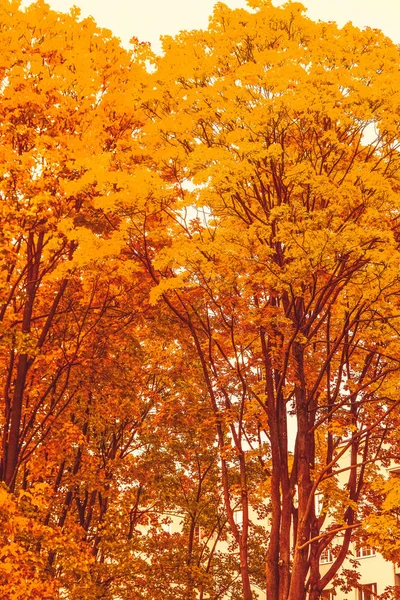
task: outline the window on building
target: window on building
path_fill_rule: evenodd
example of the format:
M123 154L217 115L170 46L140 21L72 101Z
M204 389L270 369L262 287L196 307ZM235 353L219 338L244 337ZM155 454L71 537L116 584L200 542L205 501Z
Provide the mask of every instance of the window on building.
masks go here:
M241 510L235 510L233 514L235 524L241 526L243 523L243 511Z
M377 587L376 583L369 583L371 584L367 584L361 585L358 591L358 600L376 600L377 594Z
M194 535L200 544L201 543L204 536L204 531L202 527L198 525L196 525Z
M320 516L321 513L323 508L323 504L324 498L322 494L321 493L317 493L315 496L315 513L317 517Z
M334 593L332 589L325 589L327 590L323 590L321 594L321 600L334 600Z
M326 548L321 552L320 559L320 564L325 564L332 563L333 561L333 557L330 548Z
M370 547L364 546L356 549L356 556L357 558L361 558L375 556L375 550Z

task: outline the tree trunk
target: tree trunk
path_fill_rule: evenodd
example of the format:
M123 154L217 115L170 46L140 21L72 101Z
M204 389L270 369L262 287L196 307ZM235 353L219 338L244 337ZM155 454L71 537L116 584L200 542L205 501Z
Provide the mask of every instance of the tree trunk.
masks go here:
M19 439L24 393L27 373L31 365L31 360L26 352L19 355L17 362L16 378L10 411L10 426L7 439L4 444L5 450L3 476L5 482L13 491L18 467L19 450ZM26 298L23 315L22 326L22 334L29 335L31 328L32 313L38 285L39 269L42 252L44 236L43 232L39 233L36 245L33 231L28 235L27 248L27 269Z

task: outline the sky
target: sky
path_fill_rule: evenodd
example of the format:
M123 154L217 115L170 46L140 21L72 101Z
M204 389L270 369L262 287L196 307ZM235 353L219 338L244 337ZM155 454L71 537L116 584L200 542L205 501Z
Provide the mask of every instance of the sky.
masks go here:
M83 16L92 15L98 24L111 30L127 46L130 38L135 36L141 41L149 41L156 52L160 52L159 35L175 35L181 30L205 28L216 0L46 0L53 9L66 12L75 4L80 7ZM314 20L335 21L341 26L350 21L360 27L368 26L380 29L394 41L400 44L400 0L302 0L302 4L308 9L308 16ZM246 0L225 0L225 4L233 8L246 7ZM283 4L282 0L274 0L274 4ZM30 4L32 0L23 0L25 5Z

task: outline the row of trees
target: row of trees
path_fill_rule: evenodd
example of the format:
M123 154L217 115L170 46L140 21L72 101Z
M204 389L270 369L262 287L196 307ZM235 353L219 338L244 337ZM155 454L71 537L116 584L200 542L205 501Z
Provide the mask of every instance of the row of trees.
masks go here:
M19 1L0 1L0 109L2 230L1 329L2 410L0 596L8 598L251 599L266 587L268 600L316 600L332 579L353 586L357 575L339 570L352 542L375 544L388 559L397 560L397 481L385 482L380 469L399 457L399 185L399 51L381 32L310 21L298 3L275 9L268 0L251 0L248 10L232 10L217 4L208 29L164 39L164 55L156 58L147 45L132 39L132 51L125 51L113 36L73 9L69 15L52 12L43 1L21 10ZM325 574L320 574L320 554L329 546L335 559ZM179 534L165 531L171 519L181 522ZM322 512L316 514L314 498L322 498Z

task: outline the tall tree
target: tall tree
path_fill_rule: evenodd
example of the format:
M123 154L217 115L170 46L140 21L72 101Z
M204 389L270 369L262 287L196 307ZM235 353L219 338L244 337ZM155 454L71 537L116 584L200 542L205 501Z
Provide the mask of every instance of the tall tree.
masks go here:
M4 385L2 421L0 592L20 598L214 598L255 598L265 579L260 566L265 562L268 600L316 600L325 586L338 576L351 540L379 543L386 557L398 556L378 531L386 517L393 524L398 509L396 481L382 482L378 469L398 455L399 393L399 254L398 49L379 32L310 21L296 2L276 9L269 0L251 0L248 10L231 10L219 3L206 31L188 32L164 40L164 57L153 57L147 46L134 40L132 53L122 49L117 40L73 9L70 15L55 14L43 1L21 11L19 1L0 2L0 108L2 229L1 330L0 364ZM329 546L335 559L327 571L320 573L319 558ZM178 533L165 532L170 518L180 524Z
M153 195L141 224L132 226L131 255L144 264L154 282L153 302L164 302L192 339L212 407L220 456L225 505L233 536L240 550L243 598L252 598L248 559L249 454L244 441L268 440L268 449L258 452L270 489L270 532L266 568L267 600L314 600L339 571L356 531L362 528L365 503L376 464L399 452L394 431L399 413L398 269L399 159L398 144L399 48L376 30L361 31L349 24L340 31L335 24L314 23L303 15L303 7L296 3L277 9L268 1L256 0L249 3L251 10L232 10L218 4L207 31L187 32L164 40L165 55L157 60L153 91L144 102L149 118L147 141L156 140L152 157L164 189ZM240 471L239 498L245 516L241 533L232 519L233 490L229 473L234 460ZM324 575L320 574L319 557L327 545L334 548L335 561ZM296 430L293 453L288 442L289 428ZM322 512L315 512L315 497L322 497ZM235 459L229 457L231 443L235 449Z
M19 9L19 2L1 2L1 84L0 105L1 169L2 229L1 250L4 261L1 283L2 367L4 386L4 418L2 424L2 455L0 478L13 490L20 466L28 452L29 440L46 430L45 424L53 420L66 403L65 389L88 329L93 326L93 318L99 320L112 299L112 293L97 299L98 278L89 277L82 285L82 275L75 270L101 255L99 240L107 238L112 245L113 224L107 217L103 201L115 202L118 175L117 146L131 137L132 132L138 125L138 114L135 110L135 95L141 84L140 69L116 40L100 30L90 18L78 23L79 10L67 15L57 14L41 1L23 11ZM116 97L116 93L122 85L126 86L126 104ZM82 297L76 289L83 286L85 293ZM67 236L73 226L75 235Z

